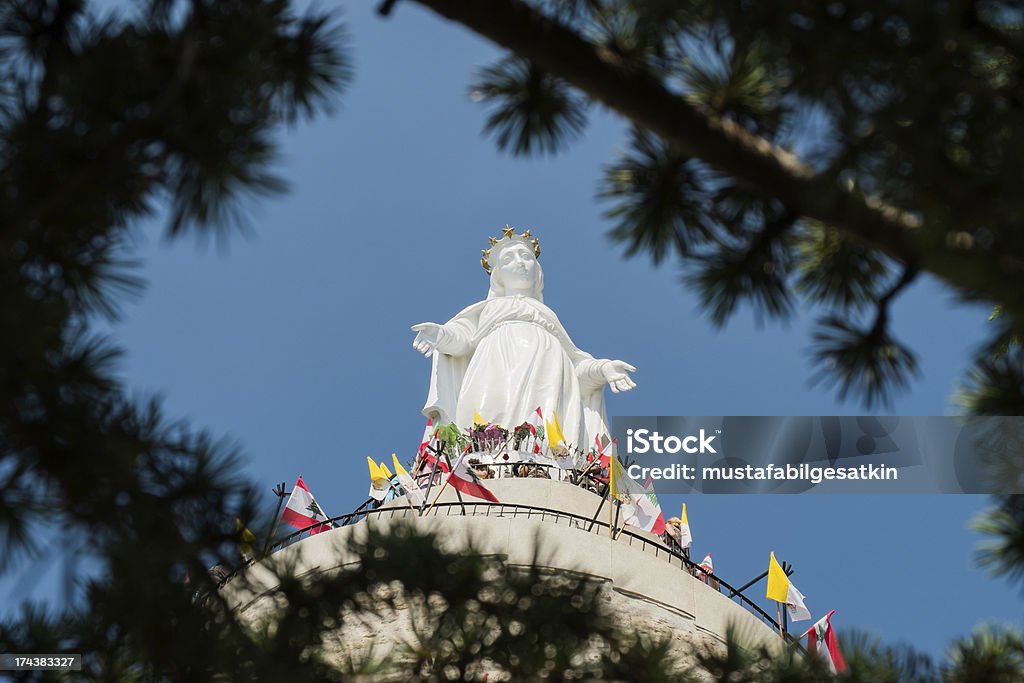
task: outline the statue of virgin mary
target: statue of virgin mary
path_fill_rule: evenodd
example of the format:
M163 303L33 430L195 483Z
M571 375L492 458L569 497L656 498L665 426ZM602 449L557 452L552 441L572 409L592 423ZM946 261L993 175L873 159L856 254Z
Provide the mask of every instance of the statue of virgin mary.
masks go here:
M429 394L422 413L437 423L453 422L464 428L473 426L475 412L488 421L510 429L531 419L539 406L547 420L556 412L567 444L587 451L597 436L609 433L604 405L604 388L607 384L615 394L636 387L629 374L637 369L622 361L595 358L575 345L554 312L543 303L543 273L537 258L540 253L539 242L526 231L518 236L513 228L506 226L501 239L491 238L491 247L483 252L481 262L491 279L486 299L468 306L444 324L422 323L411 327L417 334L412 346L432 360Z

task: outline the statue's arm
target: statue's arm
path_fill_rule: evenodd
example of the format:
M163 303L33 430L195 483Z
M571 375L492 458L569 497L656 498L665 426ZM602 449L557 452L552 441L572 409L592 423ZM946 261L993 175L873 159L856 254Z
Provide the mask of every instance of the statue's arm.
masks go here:
M472 352L472 345L471 341L472 331L468 326L468 322L459 320L453 320L443 325L429 322L414 325L411 329L417 333L412 345L416 350L428 357L435 351L453 356L464 356Z
M579 361L576 365L576 371L581 384L586 385L593 389L597 389L608 383L613 393L625 392L635 388L636 384L628 373L637 371L635 367L623 361L606 359L595 359L590 356Z
M556 324L560 335L562 343L574 364L577 376L582 386L592 390L601 389L606 383L614 393L626 392L636 387L636 383L632 379L629 373L637 371L635 367L630 364L620 360L602 359L596 359L588 353L578 348L573 342L553 311L544 307L545 311Z
M577 376L581 384L592 390L602 387L605 383L602 366L609 361L605 359L596 359L585 353L585 357L577 360L575 367Z

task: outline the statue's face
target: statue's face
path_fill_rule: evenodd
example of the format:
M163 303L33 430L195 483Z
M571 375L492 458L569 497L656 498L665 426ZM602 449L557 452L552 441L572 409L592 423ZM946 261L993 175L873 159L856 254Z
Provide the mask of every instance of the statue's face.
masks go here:
M507 287L522 289L535 287L539 273L540 266L531 249L521 244L515 244L505 248L501 251L497 265L498 273L503 284Z

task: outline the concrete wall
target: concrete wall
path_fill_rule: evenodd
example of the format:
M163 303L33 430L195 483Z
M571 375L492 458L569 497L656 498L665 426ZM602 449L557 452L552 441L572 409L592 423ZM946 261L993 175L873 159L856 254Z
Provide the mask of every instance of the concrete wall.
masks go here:
M487 516L469 506L465 517L460 506L435 508L428 517L417 517L400 498L369 520L309 537L274 554L272 562L292 564L299 574L315 574L355 564L360 559L347 549L350 539L364 537L369 523L385 528L398 523L411 523L424 530L435 532L446 549L457 551L471 545L484 553L504 557L510 565L537 565L550 569L578 572L606 582L605 596L624 627L670 637L688 649L695 645L723 642L727 625L734 624L749 643L780 644L778 634L749 610L690 575L676 558L624 535L614 541L608 537L607 528L588 530L588 522L553 516L524 518L522 511L489 509ZM598 511L602 498L568 483L539 479L501 479L486 482L502 503L554 509L592 519ZM231 582L224 589L234 607L255 620L274 605L275 578L264 566L256 565L247 569L248 582ZM458 501L450 487L442 494L441 502ZM607 523L607 502L597 515ZM364 634L364 638L372 640L373 634Z

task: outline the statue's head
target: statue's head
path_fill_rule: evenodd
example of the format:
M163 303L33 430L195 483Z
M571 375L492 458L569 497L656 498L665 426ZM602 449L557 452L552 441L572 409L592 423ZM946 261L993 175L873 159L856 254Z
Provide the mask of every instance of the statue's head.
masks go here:
M542 301L543 281L543 271L537 259L540 252L539 242L536 237L531 239L530 231L526 231L520 235L515 234L515 229L506 225L502 239L491 237L491 247L483 252L482 265L490 275L491 279L488 297L503 296L509 291L525 291L535 298Z

